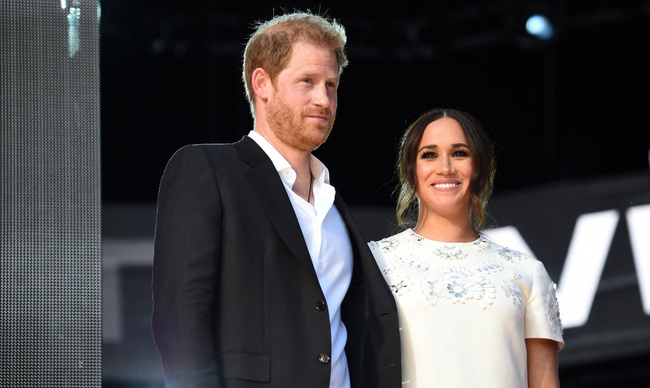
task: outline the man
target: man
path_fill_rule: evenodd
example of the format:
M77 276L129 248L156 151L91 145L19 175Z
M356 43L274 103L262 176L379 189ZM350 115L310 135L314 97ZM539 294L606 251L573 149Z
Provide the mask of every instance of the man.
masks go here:
M161 181L158 204L153 277L154 310L152 331L163 362L168 387L280 387L284 388L369 387L399 387L401 380L399 335L395 302L344 202L329 183L328 169L310 153L326 140L334 123L340 75L347 62L344 50L346 39L344 28L335 21L307 13L293 13L277 17L257 27L244 52L243 78L254 119L254 130L237 143L186 146L171 158Z

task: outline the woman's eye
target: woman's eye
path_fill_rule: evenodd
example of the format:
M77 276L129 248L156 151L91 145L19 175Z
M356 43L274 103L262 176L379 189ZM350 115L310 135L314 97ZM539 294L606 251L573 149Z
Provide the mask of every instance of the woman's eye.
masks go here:
M458 150L454 152L454 156L459 157L467 157L469 156L469 152L464 150Z
M437 157L437 155L433 152L423 152L421 156L422 159L433 158Z

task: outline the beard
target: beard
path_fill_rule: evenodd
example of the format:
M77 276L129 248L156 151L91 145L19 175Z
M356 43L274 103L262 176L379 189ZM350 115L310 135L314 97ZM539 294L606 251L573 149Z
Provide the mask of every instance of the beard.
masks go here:
M336 114L327 108L313 108L302 111L292 108L280 95L274 99L269 101L267 107L267 119L270 128L283 143L293 148L306 152L310 152L316 149L326 141L332 129ZM317 115L327 117L327 122L316 122L312 120L306 121L308 115Z

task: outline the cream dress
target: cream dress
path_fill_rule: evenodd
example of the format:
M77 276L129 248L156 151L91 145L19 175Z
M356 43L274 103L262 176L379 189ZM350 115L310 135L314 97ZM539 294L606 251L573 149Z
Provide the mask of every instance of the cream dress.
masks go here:
M451 243L429 240L408 229L402 233L368 244L397 302L401 333L403 388L458 387L466 388L483 387L527 387L525 338L542 338L556 341L560 350L564 345L555 285L540 261L499 245L482 235L476 241L467 243Z

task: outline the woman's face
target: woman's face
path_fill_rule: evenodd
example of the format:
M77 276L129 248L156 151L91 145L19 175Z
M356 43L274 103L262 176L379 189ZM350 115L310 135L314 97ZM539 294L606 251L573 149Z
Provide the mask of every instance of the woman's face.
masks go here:
M430 123L426 128L419 144L416 159L416 194L420 201L420 219L432 213L446 217L464 217L468 220L471 192L471 180L474 171L472 155L463 131L459 123L454 118L444 117Z

